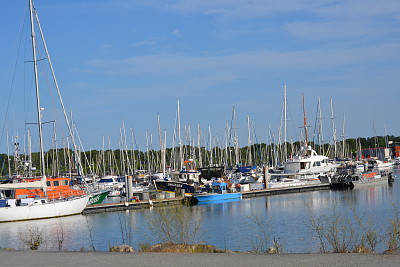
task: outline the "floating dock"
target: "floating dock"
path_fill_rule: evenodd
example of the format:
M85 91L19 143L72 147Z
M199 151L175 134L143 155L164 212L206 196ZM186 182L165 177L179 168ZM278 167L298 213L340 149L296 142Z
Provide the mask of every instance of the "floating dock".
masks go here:
M84 209L83 214L88 214L108 212L112 212L130 210L141 209L159 206L172 205L182 204L184 200L184 197L180 197L178 198L174 198L162 199L132 202L128 202L108 203L89 205Z
M330 189L330 184L326 183L328 184L313 184L309 185L297 186L278 188L267 189L248 191L242 192L242 198L248 198L266 196L276 195L280 194L297 193L311 191L323 190L327 190Z

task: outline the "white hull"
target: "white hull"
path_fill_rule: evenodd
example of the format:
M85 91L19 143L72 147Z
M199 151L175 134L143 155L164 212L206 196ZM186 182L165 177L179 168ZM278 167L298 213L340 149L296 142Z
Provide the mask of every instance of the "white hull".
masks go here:
M269 189L280 188L290 187L303 186L307 184L305 181L295 180L287 180L285 181L272 181L268 183L268 187Z
M386 170L390 169L394 167L394 163L392 162L384 162L382 163L377 166L378 168L378 169L382 170Z
M388 177L386 176L377 175L376 177L367 179L367 178L356 180L358 181L353 181L353 184L355 188L360 187L377 185L384 184L389 184Z
M40 204L32 203L30 205L9 207L0 207L0 222L20 221L25 220L43 219L46 218L59 217L77 214L79 214L83 211L86 206L88 202L89 196L83 196L85 197L71 199L67 200L57 201L51 201L47 203Z

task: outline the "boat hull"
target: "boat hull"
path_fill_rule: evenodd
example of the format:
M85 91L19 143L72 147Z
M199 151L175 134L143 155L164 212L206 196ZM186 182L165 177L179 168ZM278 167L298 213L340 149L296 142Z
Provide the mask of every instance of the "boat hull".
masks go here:
M389 182L388 176L384 176L376 175L376 176L369 178L360 179L355 181L352 181L352 183L355 188L360 187L377 185L386 184L390 183Z
M186 183L177 181L155 181L156 186L157 190L170 192L174 192L179 191L183 189L185 190L185 193L187 193L191 194L195 193L195 187Z
M222 194L214 193L208 193L204 194L194 195L194 197L198 202L217 201L233 199L241 199L242 197L242 193L226 193Z
M109 195L110 191L103 191L105 192L92 193L92 195L90 196L88 201L88 205L101 204L108 195Z
M23 206L3 207L0 208L0 222L7 222L16 221L31 220L48 218L68 216L82 213L88 202L89 196L82 196L84 197L75 198L67 200L57 201L51 201L47 203L39 204L32 204Z

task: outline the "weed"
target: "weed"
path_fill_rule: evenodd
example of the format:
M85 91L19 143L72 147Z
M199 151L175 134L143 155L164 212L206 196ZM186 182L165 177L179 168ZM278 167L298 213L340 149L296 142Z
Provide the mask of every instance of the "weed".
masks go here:
M31 250L38 250L41 245L42 245L43 241L43 234L39 227L35 226L30 228L29 228L25 234L21 234L20 237L21 241Z

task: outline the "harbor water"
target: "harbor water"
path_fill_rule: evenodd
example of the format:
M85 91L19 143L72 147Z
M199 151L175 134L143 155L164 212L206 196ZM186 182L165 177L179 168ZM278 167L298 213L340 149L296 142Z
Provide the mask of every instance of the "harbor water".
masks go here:
M319 251L319 245L311 228L311 218L319 218L324 215L329 215L334 211L350 218L354 218L354 213L364 222L371 221L374 229L384 236L388 228L390 220L394 218L396 209L400 210L400 168L394 168L394 174L397 179L392 185L387 184L348 190L324 190L253 198L223 202L212 202L190 207L183 207L200 226L197 242L214 245L218 248L239 251L247 251L254 250L254 242L260 235L260 227L268 228L269 237L277 240L285 252L292 253L311 253ZM42 239L40 250L60 250L74 251L85 250L108 251L111 246L128 243L136 249L142 244L154 244L158 242L148 227L149 221L159 208L71 216L60 218L31 221L4 223L0 224L0 248L27 249L25 242L31 233L40 232ZM386 248L385 239L377 246L377 252L383 252ZM261 226L254 223L255 219L262 222Z

